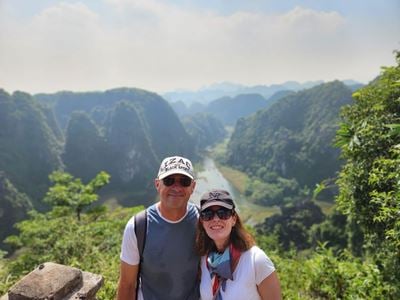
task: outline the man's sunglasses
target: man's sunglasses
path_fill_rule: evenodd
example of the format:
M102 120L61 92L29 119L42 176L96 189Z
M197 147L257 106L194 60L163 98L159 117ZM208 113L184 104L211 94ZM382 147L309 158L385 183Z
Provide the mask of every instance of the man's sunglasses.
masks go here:
M233 210L221 207L222 208L216 209L218 210L206 209L200 213L200 219L204 221L208 221L213 220L216 214L220 220L226 220L230 218L233 214Z
M182 177L181 176L178 180L181 186L185 187L189 187L191 185L192 181L192 179L186 176ZM175 178L169 176L162 179L164 185L170 187L168 186L172 186L175 182Z

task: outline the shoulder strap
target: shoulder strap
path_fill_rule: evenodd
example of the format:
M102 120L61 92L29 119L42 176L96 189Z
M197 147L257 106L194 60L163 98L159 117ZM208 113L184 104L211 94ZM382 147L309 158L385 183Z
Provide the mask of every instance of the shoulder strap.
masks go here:
M135 215L134 221L135 225L134 227L136 236L138 249L140 257L140 262L142 261L142 257L146 239L147 227L147 211L146 209L142 211L141 211Z
M139 267L137 277L136 294L136 298L137 300L140 280L140 269L141 269L140 265L143 259L143 251L145 246L147 229L147 209L146 209L142 211L141 211L135 215L134 222L134 229L137 241L137 243L140 259Z

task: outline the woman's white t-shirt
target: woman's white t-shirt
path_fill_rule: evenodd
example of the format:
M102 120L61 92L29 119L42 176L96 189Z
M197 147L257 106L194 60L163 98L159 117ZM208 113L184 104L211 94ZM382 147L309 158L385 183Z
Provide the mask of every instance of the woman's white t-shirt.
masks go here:
M267 277L276 270L275 269L274 265L265 253L258 246L253 246L252 248L242 253L238 264L233 274L233 280L227 280L226 285L225 292L221 290L222 299L227 300L235 300L239 299L254 300L261 299L257 290L257 286ZM201 257L201 279L200 288L201 300L213 300L212 289L212 284L210 274L206 264L206 256Z

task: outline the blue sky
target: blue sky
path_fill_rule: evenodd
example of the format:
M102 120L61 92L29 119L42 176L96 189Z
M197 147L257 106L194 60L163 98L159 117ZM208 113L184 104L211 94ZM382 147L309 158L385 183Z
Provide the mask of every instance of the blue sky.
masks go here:
M20 0L0 0L0 87L8 91L21 90L33 93L66 90L82 91L107 89L124 86L141 88L160 93L177 89L196 89L215 83L227 81L248 85L262 84L267 85L293 80L301 82L317 80L351 79L366 83L379 74L381 66L394 64L393 50L400 50L400 1L396 0L336 0L303 1L229 0L92 0L88 1Z

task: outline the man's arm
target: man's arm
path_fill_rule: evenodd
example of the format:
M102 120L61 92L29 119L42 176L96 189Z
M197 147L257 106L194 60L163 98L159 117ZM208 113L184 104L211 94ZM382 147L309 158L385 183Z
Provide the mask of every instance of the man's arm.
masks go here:
M120 269L120 276L117 294L117 300L136 300L136 288L137 280L139 265L130 265L122 261L121 260Z

